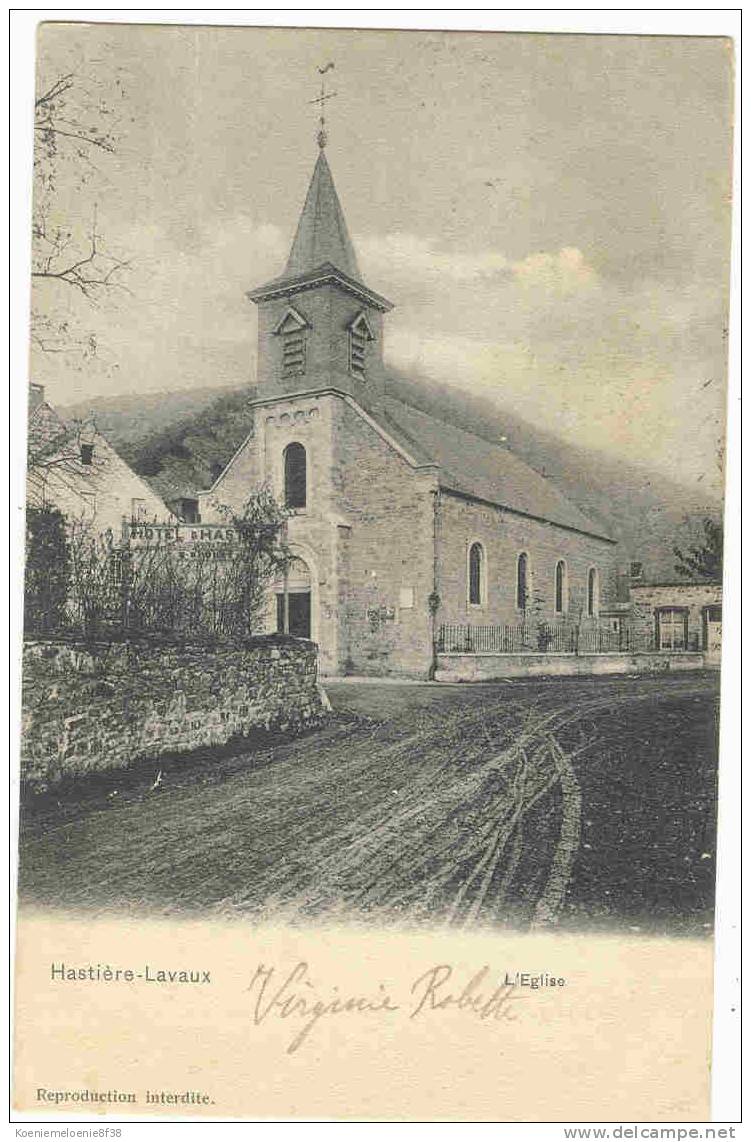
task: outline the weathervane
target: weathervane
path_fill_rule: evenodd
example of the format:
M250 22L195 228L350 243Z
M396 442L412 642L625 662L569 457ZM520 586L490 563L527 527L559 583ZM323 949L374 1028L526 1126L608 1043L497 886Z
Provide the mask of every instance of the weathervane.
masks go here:
M325 93L325 76L329 71L334 69L334 62L329 62L325 67L317 69L321 77L321 87L320 96L308 102L320 105L320 125L317 137L319 146L322 150L326 145L328 137L325 128L325 105L326 101L336 96L336 92Z

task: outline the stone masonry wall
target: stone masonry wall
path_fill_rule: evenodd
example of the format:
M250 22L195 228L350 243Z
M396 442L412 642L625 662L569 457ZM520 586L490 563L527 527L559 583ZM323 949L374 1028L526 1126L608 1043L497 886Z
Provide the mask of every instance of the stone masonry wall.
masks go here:
M24 645L21 779L33 787L44 788L66 777L77 777L91 772L122 768L137 760L224 744L232 737L245 735L255 729L297 730L322 720L325 700L317 685L317 647L308 641L264 640L245 649L196 646L158 646L150 644L80 645L48 641L29 641Z
M551 622L560 617L555 614L555 568L559 560L565 560L568 580L568 616L573 620L586 615L588 570L597 567L600 583L599 600L600 610L616 602L617 557L615 544L502 510L442 493L440 514L440 566L438 592L442 600L438 622L476 625L495 624L520 624L525 616L516 607L517 559L522 551L529 557L530 599L526 617L529 622ZM468 552L472 542L480 542L484 548L486 581L481 605L470 605L468 599Z
M722 588L720 584L667 584L663 585L632 585L630 590L631 608L631 620L634 645L644 649L654 648L656 636L656 611L660 608L684 608L688 614L687 630L690 649L702 649L704 644L704 607L721 605L722 599Z
M332 498L337 511L348 524L342 557L342 603L344 610L341 653L346 669L359 674L404 674L427 678L432 662L432 628L428 601L433 589L433 507L434 473L419 473L346 403L337 401L333 447Z

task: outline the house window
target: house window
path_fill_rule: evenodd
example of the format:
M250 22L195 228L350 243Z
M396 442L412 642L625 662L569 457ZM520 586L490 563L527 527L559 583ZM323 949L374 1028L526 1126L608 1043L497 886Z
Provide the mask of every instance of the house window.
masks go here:
M176 514L182 518L185 523L200 523L199 503L197 499L184 497L176 502L175 506L177 510Z
M482 605L483 585L483 549L481 543L473 543L470 547L468 560L469 582L469 605L476 606Z
M284 452L284 477L285 505L289 508L301 509L306 507L307 491L306 452L302 444L294 442L287 446Z
M360 379L364 379L366 370L367 347L369 342L374 340L374 335L366 316L362 311L349 328L349 367L351 374Z
M599 608L599 576L596 568L590 568L588 572L587 583L587 616L594 617L598 614Z
M524 610L528 607L529 593L529 562L527 553L521 553L518 558L517 563L517 578L516 593L517 609Z
M565 561L561 560L557 562L555 570L555 612L558 614L564 614L568 608L568 593L567 570Z
M677 608L663 608L656 611L657 643L658 650L683 650L687 648L688 636L688 613L685 609Z
M92 465L93 461L94 445L91 443L81 443L80 448L80 456L82 464L88 466Z
M305 331L301 329L295 329L283 334L282 341L282 371L285 378L301 375L305 373L306 352Z
M131 501L131 519L135 522L141 522L145 520L146 516L146 503L144 499L140 498L133 498Z

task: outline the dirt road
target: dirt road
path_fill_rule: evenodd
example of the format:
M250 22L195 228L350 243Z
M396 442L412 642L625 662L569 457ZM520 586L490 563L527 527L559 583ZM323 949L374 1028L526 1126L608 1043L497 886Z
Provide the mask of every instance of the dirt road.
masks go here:
M714 674L642 679L569 679L458 686L342 682L328 688L337 717L329 727L297 740L166 764L160 785L152 792L153 773L142 770L55 798L37 799L22 816L20 892L24 901L91 911L127 908L133 912L224 914L295 919L321 915L415 924L615 926L671 932L707 932L711 923L714 865L717 678Z

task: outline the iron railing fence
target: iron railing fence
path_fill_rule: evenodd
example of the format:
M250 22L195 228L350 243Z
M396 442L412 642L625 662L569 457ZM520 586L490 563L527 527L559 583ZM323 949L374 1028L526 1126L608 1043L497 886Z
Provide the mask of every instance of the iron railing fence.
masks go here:
M437 649L438 653L517 653L532 652L556 654L611 653L630 650L631 646L631 633L627 625L622 624L617 628L599 622L579 625L563 622L529 622L518 624L471 625L443 623L438 630Z
M624 624L615 630L612 626L601 624L590 626L583 626L578 633L577 653L613 653L630 650L632 641L630 628Z

